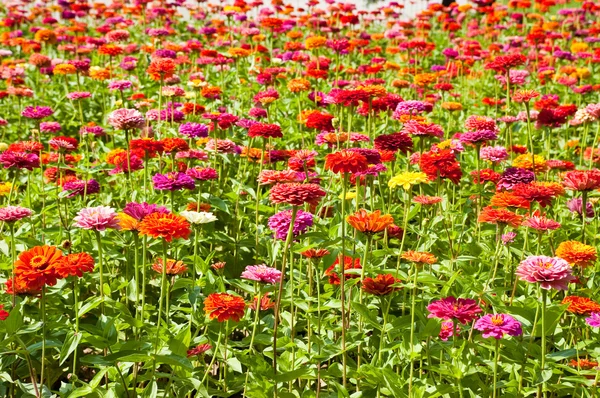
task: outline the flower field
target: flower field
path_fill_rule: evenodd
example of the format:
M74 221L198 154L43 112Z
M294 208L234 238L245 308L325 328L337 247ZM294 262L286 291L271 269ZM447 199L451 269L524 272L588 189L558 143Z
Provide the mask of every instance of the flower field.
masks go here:
M82 0L37 1L15 0L0 5L0 339L0 397L190 397L596 397L600 379L600 303L598 270L600 162L600 3L589 1L541 0L480 1L448 7L432 3L414 18L403 18L403 2L393 2L363 11L348 3L310 1L300 6L237 0L229 5L181 0L101 2Z

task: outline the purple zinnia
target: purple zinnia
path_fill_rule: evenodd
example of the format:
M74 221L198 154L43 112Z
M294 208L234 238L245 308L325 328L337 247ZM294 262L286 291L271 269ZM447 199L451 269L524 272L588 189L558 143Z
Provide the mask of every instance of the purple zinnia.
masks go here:
M478 319L475 323L474 328L482 332L482 336L485 338L492 337L498 339L502 338L505 334L512 336L518 336L522 334L521 324L513 317L507 314L488 314Z
M218 174L216 170L212 168L207 167L207 168L196 167L194 168L190 168L186 170L186 174L194 179L202 181L218 179Z
M166 174L155 174L152 178L153 184L155 189L160 190L167 190L172 191L184 189L189 189L191 190L195 188L195 184L193 179L185 173L181 172L170 172Z
M207 137L209 129L205 124L189 122L179 125L179 133L186 137L191 138Z
M127 80L117 80L119 81L114 81L109 83L108 86L109 90L117 90L122 91L126 89L128 89L132 87L132 82Z
M292 210L285 210L270 217L268 223L269 228L275 233L275 238L281 240L286 240L291 221L292 214ZM293 235L296 236L302 233L313 225L313 215L302 210L298 210L294 224L293 231Z
M23 152L7 151L0 155L0 163L2 163L5 168L11 168L26 169L31 170L34 168L40 167L40 160L37 154Z
M100 190L100 185L95 179L91 179L87 181L83 180L78 180L66 182L63 185L63 191L69 191L68 198L70 198L78 195L83 196L84 194L88 195L98 193Z
M509 167L503 173L497 185L498 190L506 189L508 190L512 189L514 185L521 183L525 183L526 184L532 182L535 178L535 173L529 170L521 168Z
M417 115L422 113L430 109L430 105L422 101L414 100L409 100L398 103L393 114L393 119L398 119L404 115Z
M580 198L574 198L569 200L566 204L569 211L578 213L581 217L582 213L582 199ZM589 218L593 218L595 214L592 203L588 202L586 204L586 216Z
M60 131L61 127L60 123L56 122L43 122L41 123L40 124L40 131L46 133L56 133Z
M481 144L487 141L491 140L495 140L498 138L496 132L492 130L479 130L475 131L471 131L461 134L459 138L462 143Z
M42 119L52 115L54 111L50 107L44 106L26 106L21 113L23 117L31 119Z
M168 209L162 206L159 206L155 204L149 204L146 202L141 203L133 202L129 202L123 210L123 214L124 213L130 216L138 221L140 221L145 217L150 214L158 212L164 214L170 213Z

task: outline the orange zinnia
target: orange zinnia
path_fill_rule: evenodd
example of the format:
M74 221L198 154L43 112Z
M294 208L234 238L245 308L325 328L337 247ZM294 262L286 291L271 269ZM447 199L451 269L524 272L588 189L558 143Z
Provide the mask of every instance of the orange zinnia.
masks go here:
M392 286L401 282L401 281L390 274L381 274L373 278L365 278L362 283L362 290L367 293L375 295L380 296L386 295L400 289L401 288Z
M497 209L488 206L483 209L478 218L478 222L483 223L487 223L503 225L509 225L515 228L517 228L521 223L524 217L503 208Z
M146 216L139 225L139 232L140 236L149 236L153 238L162 238L169 242L176 238L180 238L187 239L191 232L190 225L184 217L170 213L165 214L156 212Z
M597 259L597 253L594 247L575 241L566 241L559 244L559 245L556 249L556 256L565 260L573 266L578 265L576 266L586 267L592 265Z
M187 268L184 263L180 260L178 261L174 259L167 259L166 275L179 275L187 271ZM159 257L153 265L152 264L152 269L158 273L162 273L163 269L163 259Z
M245 304L244 298L225 293L211 293L204 301L204 309L206 314L212 319L216 319L221 322L232 320L237 322L244 316Z
M588 315L594 312L600 312L600 305L594 301L588 298L576 296L567 296L562 300L561 304L567 304L569 305L566 311L580 315Z
M393 224L394 221L391 215L387 214L381 215L381 211L377 210L369 214L366 210L362 209L357 212L348 216L346 220L353 227L359 231L368 234L374 234L385 230L389 225Z
M95 263L93 257L87 253L83 252L81 253L75 253L69 254L61 259L55 267L55 271L60 277L65 278L69 276L75 276L82 277L84 272L89 272L93 270Z
M516 195L510 192L496 192L490 201L490 205L494 207L511 207L529 209L530 205L530 201L522 197Z
M431 253L425 252L419 252L411 250L402 253L401 258L414 263L421 264L433 264L437 261L437 257Z
M56 266L63 259L63 253L57 247L44 245L45 246L36 246L20 254L17 261L15 261L15 276L22 281L28 290L40 290L45 285L55 285L57 280Z

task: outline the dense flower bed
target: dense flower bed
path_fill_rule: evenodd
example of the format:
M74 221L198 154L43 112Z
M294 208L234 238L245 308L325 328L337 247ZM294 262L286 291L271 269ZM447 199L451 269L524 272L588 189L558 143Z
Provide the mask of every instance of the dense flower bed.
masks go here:
M402 4L392 2L369 11L356 10L352 4L308 2L304 7L238 0L231 5L198 2L138 0L112 3L68 0L38 2L4 1L0 9L0 164L0 254L0 395L14 397L271 397L594 397L597 393L600 314L596 276L599 227L596 215L600 188L599 3L527 0L442 7L434 3L410 21L402 22Z

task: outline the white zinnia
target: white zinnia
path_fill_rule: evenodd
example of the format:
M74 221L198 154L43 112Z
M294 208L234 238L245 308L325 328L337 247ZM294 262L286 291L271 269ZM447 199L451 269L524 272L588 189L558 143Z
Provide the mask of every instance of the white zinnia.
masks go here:
M217 217L211 212L204 212L186 211L182 211L180 214L189 222L192 224L204 224L216 221Z

